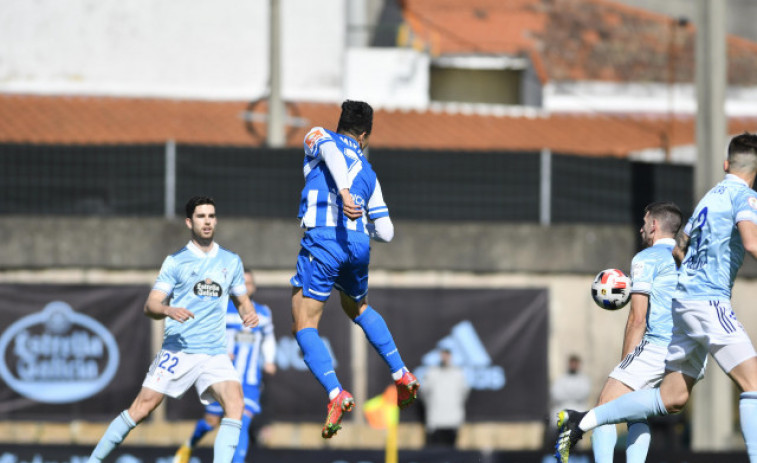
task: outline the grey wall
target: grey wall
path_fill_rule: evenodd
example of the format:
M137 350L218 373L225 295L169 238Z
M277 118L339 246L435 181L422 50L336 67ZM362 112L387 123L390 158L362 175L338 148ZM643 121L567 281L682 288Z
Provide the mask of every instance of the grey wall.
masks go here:
M373 243L372 269L489 272L519 272L593 274L605 268L616 267L627 270L632 256L637 250L637 229L629 225L555 225L548 227L530 224L509 224L458 222L450 224L427 222L395 221L395 239L389 244ZM5 216L0 221L0 270L59 268L158 269L165 256L179 250L189 239L189 233L181 219L170 221L157 218L107 218L13 217ZM302 232L296 220L222 219L219 223L216 241L241 255L246 265L262 270L293 270ZM748 257L741 276L757 276L757 264Z

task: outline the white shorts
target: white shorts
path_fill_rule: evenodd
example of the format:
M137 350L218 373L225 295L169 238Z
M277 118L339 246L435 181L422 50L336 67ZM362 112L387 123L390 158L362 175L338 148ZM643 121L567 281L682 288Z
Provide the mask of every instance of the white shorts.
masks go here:
M232 381L241 382L228 354L211 355L205 354L194 354L161 350L155 358L149 369L142 386L156 391L174 398L179 398L194 384L201 402L207 405L215 401L209 389L212 384L225 381Z
M665 361L668 349L666 345L661 345L642 340L636 347L633 352L628 354L614 369L609 376L625 384L633 390L647 389L656 387L661 381L665 372Z
M728 373L735 367L744 361L757 355L749 337L733 312L729 301L703 301L699 300L689 301L673 299L672 309L673 321L673 336L668 348L668 354L666 360L666 369L682 373L693 378L699 379L703 377L707 353L711 354L724 372Z

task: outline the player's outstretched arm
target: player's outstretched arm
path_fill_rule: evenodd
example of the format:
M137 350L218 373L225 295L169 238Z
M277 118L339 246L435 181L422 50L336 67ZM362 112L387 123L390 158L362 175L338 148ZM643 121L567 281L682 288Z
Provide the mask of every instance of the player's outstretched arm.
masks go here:
M246 294L243 294L238 296L232 295L230 296L243 321L243 325L247 327L254 327L258 325L259 321L258 316L250 299Z
M739 232L741 236L743 245L746 251L750 253L753 257L757 258L757 224L747 220L741 220L737 225Z
M158 320L168 317L182 323L194 317L194 314L190 311L184 308L174 307L167 305L168 297L164 292L157 290L152 290L149 294L144 309L144 313L149 317L153 319Z
M677 267L680 267L683 261L688 250L690 239L688 235L684 232L683 227L676 233L675 240L676 244L672 252L675 262Z

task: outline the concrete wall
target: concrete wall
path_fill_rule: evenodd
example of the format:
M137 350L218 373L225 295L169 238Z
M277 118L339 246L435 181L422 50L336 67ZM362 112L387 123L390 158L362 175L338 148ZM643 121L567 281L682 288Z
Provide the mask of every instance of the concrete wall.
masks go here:
M610 266L626 269L635 250L636 232L629 226L562 225L547 227L529 224L473 223L443 223L396 221L395 238L390 244L375 243L373 247L372 269L492 272L553 272L593 274ZM190 238L182 218L170 221L159 218L35 217L2 217L0 221L0 269L81 268L130 269L154 269L160 266L164 257L182 247ZM261 269L293 269L302 231L295 220L220 219L216 241L240 254L246 265Z
M637 250L637 230L631 225L554 225L546 227L533 224L466 222L445 223L410 221L395 221L395 239L389 244L373 243L372 268L399 271L417 270L474 272L479 273L510 272L559 273L594 275L603 268L614 267L628 271L631 259ZM0 269L94 268L99 269L158 269L165 256L181 248L190 238L183 219L167 220L158 218L39 217L7 216L0 219ZM289 270L293 268L302 232L296 220L220 219L216 241L240 255L246 265L259 269ZM748 257L740 276L757 278L757 264Z

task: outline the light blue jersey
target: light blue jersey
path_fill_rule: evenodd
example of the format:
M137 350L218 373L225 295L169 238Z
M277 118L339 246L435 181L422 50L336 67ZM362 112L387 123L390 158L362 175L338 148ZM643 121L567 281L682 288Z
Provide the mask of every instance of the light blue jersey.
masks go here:
M743 262L745 250L736 224L741 221L750 221L757 224L757 193L749 187L747 183L738 177L728 173L725 179L709 191L698 204L684 231L690 238L689 247L680 271L678 285L674 298L681 300L715 300L730 301L732 287L738 271Z
M163 292L170 296L170 305L185 308L193 313L194 317L183 323L178 322L167 317L165 321L163 348L167 350L214 355L227 353L226 324L226 311L230 295L242 295L246 294L242 262L238 255L221 247L216 242L207 254L190 241L183 249L165 259L153 289Z
M303 171L305 179L305 185L302 191L298 216L303 228L328 227L340 227L368 234L366 227L367 219L375 220L390 214L381 194L376 175L356 140L348 136L339 134L317 126L309 132L304 141L305 153ZM321 146L332 141L342 153L346 162L350 192L355 204L368 213L356 220L350 220L343 214L341 197L338 193L336 185L321 154Z
M226 317L226 329L229 352L233 354L233 362L242 382L243 387L251 386L259 387L262 379L262 369L265 362L273 363L275 352L274 328L270 308L266 305L252 301L259 319L258 325L254 327L245 327L236 307L229 301ZM264 341L269 348L267 352L264 348Z
M637 253L632 261L632 270L631 274L632 282L631 293L648 294L649 302L646 318L646 329L644 340L661 345L667 345L671 341L673 324L671 307L673 295L677 284L677 268L672 253L676 241L671 238L664 238L658 240L651 246Z

